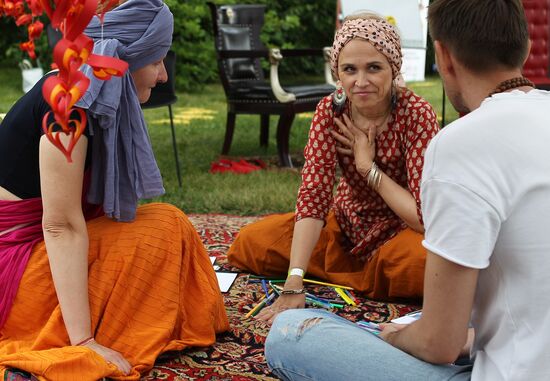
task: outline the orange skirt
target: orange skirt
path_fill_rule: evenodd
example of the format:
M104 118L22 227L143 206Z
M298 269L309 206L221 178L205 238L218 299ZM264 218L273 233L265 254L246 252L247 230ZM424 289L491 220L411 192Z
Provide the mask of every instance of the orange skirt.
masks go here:
M32 373L41 380L96 380L106 377L121 380L138 380L140 375L153 367L156 358L165 351L180 350L190 346L207 346L215 343L215 334L227 330L229 325L215 274L205 249L194 227L180 210L167 204L148 204L138 208L136 220L131 223L118 223L102 217L88 222L89 241L89 293L93 332L98 342L121 353L133 366L130 376L123 376L114 365L107 364L103 358L88 348L71 346L62 318L50 272L44 242L34 248L8 319L0 332L0 377L8 367L18 368Z
M349 286L365 294L368 298L380 300L417 299L422 298L426 250L420 245L424 236L408 228L402 231L383 245L379 249L368 261L363 261L351 256L343 247L344 236L332 211L327 217L326 224L314 249L307 270L308 276L323 279L329 282ZM294 223L294 213L271 216L242 228L236 240L229 250L228 259L232 265L256 274L281 277L285 278L288 270Z

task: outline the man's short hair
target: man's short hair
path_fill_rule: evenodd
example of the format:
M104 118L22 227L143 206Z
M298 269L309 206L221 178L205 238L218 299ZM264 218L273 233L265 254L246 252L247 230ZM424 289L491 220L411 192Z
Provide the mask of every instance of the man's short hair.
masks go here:
M459 61L469 69L476 72L486 72L496 68L505 68L510 69L521 68L527 55L529 38L527 22L521 0L435 0L429 7L429 29L433 41L437 40L447 47Z

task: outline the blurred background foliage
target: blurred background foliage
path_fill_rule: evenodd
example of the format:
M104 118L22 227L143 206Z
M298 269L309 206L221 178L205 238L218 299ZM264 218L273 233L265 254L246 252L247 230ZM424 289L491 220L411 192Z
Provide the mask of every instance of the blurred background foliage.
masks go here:
M218 5L241 4L266 4L265 22L261 37L264 44L269 47L292 48L320 48L332 44L334 30L336 9L334 0L319 0L303 2L294 0L225 0L213 2ZM217 65L212 34L212 20L205 0L166 0L175 17L175 26L173 46L178 58L177 68L178 76L178 87L184 90L199 90L204 84L218 82ZM315 75L320 73L321 64L306 58L296 58L281 66L281 75L299 73Z
M295 0L213 0L217 5L242 4L266 4L265 24L262 33L262 40L267 47L294 48L320 48L332 45L336 16L336 0L299 1ZM200 91L204 85L218 82L217 65L212 34L212 23L209 10L205 0L165 0L174 14L175 24L173 47L177 55L178 89L186 91ZM7 66L16 65L23 57L18 47L20 42L26 41L26 33L23 28L17 28L11 18L0 18L0 51L6 52L0 57L0 65ZM282 77L299 75L310 76L322 76L322 58L313 59L306 57L286 60L280 68ZM36 41L36 51L41 65L47 72L51 63L51 55L44 32L41 38ZM427 73L431 73L433 61L431 47L429 45L426 65ZM42 20L46 25L47 19L43 16Z

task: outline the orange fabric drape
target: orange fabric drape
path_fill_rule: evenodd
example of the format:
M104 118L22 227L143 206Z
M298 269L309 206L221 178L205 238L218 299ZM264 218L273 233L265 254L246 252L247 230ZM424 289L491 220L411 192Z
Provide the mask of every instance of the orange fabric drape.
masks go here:
M323 279L333 283L350 286L372 299L391 300L404 298L417 299L422 297L426 251L421 244L424 235L415 232L411 229L405 229L387 242L366 262L351 256L342 245L344 238L332 211L328 216L319 240L313 251L307 270L307 276ZM271 216L242 228L236 240L228 252L228 259L231 264L245 270L261 275L286 277L288 269L294 225L294 213Z
M34 248L21 282L14 304L5 325L0 331L0 376L7 367L18 368L32 373L42 380L69 381L97 380L107 376L114 379L138 380L141 373L149 370L160 353L171 350L180 350L189 346L206 346L215 343L215 333L228 330L228 322L215 274L205 249L196 231L185 215L175 207L164 204L148 204L138 208L137 217L133 223L117 223L103 217L88 221L89 241L89 290L93 332L98 342L123 354L133 367L130 376L124 376L89 348L70 346L53 285L44 243L39 243Z

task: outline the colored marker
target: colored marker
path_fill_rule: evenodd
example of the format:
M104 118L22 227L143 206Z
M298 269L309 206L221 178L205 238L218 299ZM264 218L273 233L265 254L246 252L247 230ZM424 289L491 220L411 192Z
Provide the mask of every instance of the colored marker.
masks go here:
M261 285L267 299L268 297L269 299L269 293L265 279L262 279L261 281Z
M352 305L356 305L347 295L343 290L338 287L335 287L334 289L338 294L347 304Z
M304 282L315 284L317 284L332 287L338 287L342 289L353 290L353 288L351 287L340 285L329 283L313 280L304 278L303 281Z

